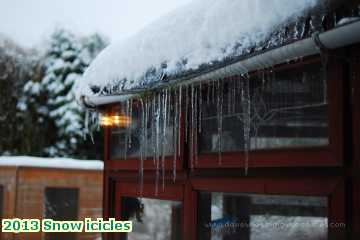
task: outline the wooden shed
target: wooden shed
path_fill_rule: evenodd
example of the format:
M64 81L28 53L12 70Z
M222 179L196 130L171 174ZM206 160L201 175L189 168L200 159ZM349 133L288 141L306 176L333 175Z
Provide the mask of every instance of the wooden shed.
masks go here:
M53 159L26 157L0 157L0 219L12 218L29 219L41 219L48 218L56 220L70 220L70 221L83 220L86 216L95 219L102 216L102 186L103 178L101 161L87 161L68 159ZM31 239L35 240L44 239L86 239L93 240L100 236L100 234L88 233L21 233L17 234L9 233L1 233L0 239L5 240L22 239L26 240Z
M94 114L100 113L100 124L105 127L104 216L134 221L133 233L105 235L106 239L184 239L188 240L235 239L253 240L270 239L296 240L360 239L360 183L359 179L360 149L360 64L360 23L358 1L288 1L282 4L278 1L210 1L198 0L159 20L127 42L110 46L94 62L86 73L79 91L79 100Z

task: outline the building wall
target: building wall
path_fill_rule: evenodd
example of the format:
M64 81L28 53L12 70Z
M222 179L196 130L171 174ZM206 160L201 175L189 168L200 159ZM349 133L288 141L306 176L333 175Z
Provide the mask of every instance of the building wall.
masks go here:
M82 220L86 217L96 218L102 216L102 171L90 170L47 169L45 168L18 168L17 177L18 184L17 187L17 203L15 208L14 205L11 213L11 206L15 204L16 180L16 168L12 169L12 172L0 168L0 184L7 183L8 189L7 197L4 200L6 207L4 209L5 217L32 218L42 219L44 216L44 198L45 188L50 187L73 188L79 188L79 193L78 220ZM16 239L37 240L42 239L43 233L28 233L18 234L13 238L3 236L3 239ZM95 239L100 235L88 233L82 233L77 236L79 240Z
M2 214L3 212L2 218L14 218L15 216L16 183L16 174L17 168L15 167L1 167L0 170L0 185L3 189L3 199ZM3 240L12 239L12 234L6 233L0 233L0 239Z

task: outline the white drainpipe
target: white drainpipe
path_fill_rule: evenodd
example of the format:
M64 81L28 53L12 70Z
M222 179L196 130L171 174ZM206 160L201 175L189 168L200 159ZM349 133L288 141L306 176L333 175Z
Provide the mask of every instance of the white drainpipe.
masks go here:
M314 37L302 40L277 48L260 53L259 54L215 70L200 75L181 83L184 84L190 84L203 81L207 81L221 78L237 74L242 74L261 69L267 68L291 60L312 55L319 54L321 47L328 49L336 49L360 42L360 21L356 21L319 34L315 34ZM123 101L137 94L126 94L110 96L102 96L84 97L82 104L88 107L95 107L111 103ZM175 79L171 83L177 82L179 80Z

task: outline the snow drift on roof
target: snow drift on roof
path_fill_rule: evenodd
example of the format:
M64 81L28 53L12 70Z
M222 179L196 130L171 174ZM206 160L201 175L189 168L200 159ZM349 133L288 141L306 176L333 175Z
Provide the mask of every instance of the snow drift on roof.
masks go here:
M203 66L242 54L244 50L266 41L272 33L290 22L294 22L307 11L325 1L323 0L298 0L294 1L282 0L195 0L158 20L129 39L111 45L104 50L91 65L76 85L76 96L100 94L102 88L117 86L118 92L138 88L145 88L150 84L160 80L165 76L170 77L186 71L199 69Z
M43 158L23 156L15 156L17 157L9 156L0 157L0 166L15 166L28 167L51 168L71 169L92 170L103 170L103 162L98 160L80 160L64 158Z

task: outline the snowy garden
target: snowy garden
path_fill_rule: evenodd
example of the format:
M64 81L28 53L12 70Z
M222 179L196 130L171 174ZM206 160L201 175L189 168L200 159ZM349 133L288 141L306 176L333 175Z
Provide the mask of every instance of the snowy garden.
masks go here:
M101 137L96 146L92 146L94 139L90 139L85 131L85 112L76 102L73 91L75 81L80 78L87 67L96 56L107 44L106 38L98 34L82 37L77 36L64 29L58 29L49 36L44 45L37 49L24 49L9 38L0 35L0 113L0 155L28 155L50 157L67 157L101 159ZM100 131L94 131L96 135L94 137L100 136Z
M360 165L359 136L360 68L360 3L356 0L184 0L183 5L157 12L167 1L159 0L158 5L143 1L128 11L136 18L129 18L126 4L117 7L101 3L92 6L96 13L84 10L93 4L78 4L80 12L76 10L76 21L83 14L89 18L82 28L102 22L109 15L114 14L125 22L115 21L113 32L128 28L128 35L119 39L109 38L100 30L93 33L70 30L64 27L52 28L40 45L28 48L0 31L0 218L27 216L28 211L36 217L72 220L102 216L106 219L132 221L133 231L122 233L116 232L84 236L59 233L38 235L50 239L71 236L67 239L192 240L250 239L311 240L344 239L357 230L360 237L360 182L357 175ZM2 207L8 211L11 200L16 205L9 215ZM137 22L137 18L148 14L143 23ZM77 7L64 5L65 10L73 11Z

